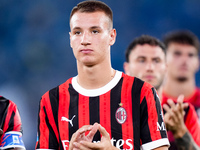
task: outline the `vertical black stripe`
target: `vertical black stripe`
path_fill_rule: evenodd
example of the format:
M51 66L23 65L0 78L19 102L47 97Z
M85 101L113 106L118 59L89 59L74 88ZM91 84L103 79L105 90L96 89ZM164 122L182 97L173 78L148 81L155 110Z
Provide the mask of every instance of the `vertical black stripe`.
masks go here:
M122 128L121 124L118 123L116 119L115 114L117 110L120 106L119 105L121 102L121 94L122 86L123 78L121 78L119 82L111 91L111 100L110 104L111 114L110 113L111 117L111 136L116 138L117 139L122 139ZM116 146L116 143L115 140L113 144Z
M60 136L59 137L59 147L60 149L58 150L64 150L62 142Z
M141 117L140 115L141 119L140 117L141 122L140 123L141 127L140 132L141 136L142 144L147 143L152 141L151 138L150 131L148 123L148 111L146 97L144 97L144 99L142 101L140 109L142 110L140 111Z
M152 90L154 97L156 107L158 118L158 122L160 126L161 127L160 132L162 138L166 138L167 137L166 128L163 120L162 111L160 103L160 100L154 88L152 88Z
M53 149L57 149L58 148L58 144L56 136L54 131L52 127L49 122L49 120L47 116L47 113L45 107L43 107L44 111L46 117L45 118L46 123L49 130L49 139L48 144L49 142L49 148Z
M134 145L134 149L140 149L140 123L141 125L140 121L141 121L139 116L140 112L140 104L141 90L143 86L144 82L141 80L137 78L134 78L134 80L132 88L132 107L133 115L132 113L133 119L133 131ZM139 140L136 140L137 139Z
M58 122L58 118L59 102L59 87L57 87L49 91L49 93L50 101L53 113L54 118L58 132L58 136L60 137L58 137L60 150L64 150L63 147L59 132Z
M4 132L13 131L14 124L14 120L15 112L13 111L10 118L8 125L9 126L7 130Z
M90 97L89 100L89 111L90 123L92 126L95 122L100 123L100 117L99 112L100 114L99 107L100 107L99 104L99 96L97 97ZM100 132L98 131L95 135L93 139L95 141L99 141L100 139Z
M184 122L185 122L188 115L189 110L190 108L190 104L188 107L184 109L185 113L184 118Z
M73 127L69 122L69 139L70 141L73 134L74 133L78 130L79 126L78 117L78 107L79 95L73 88L71 84L69 84L69 88L68 89L70 96L69 114L69 118L67 118L71 120L73 117L72 125L73 123ZM75 116L73 119L74 114Z
M0 114L0 127L2 130L5 122L5 120L7 113L9 105L9 100L5 99L4 97L0 97L1 98L0 101L0 107L1 105Z
M56 124L57 130L58 128L58 114L59 100L59 96L58 87L55 88L49 91L49 96L52 110L54 119Z

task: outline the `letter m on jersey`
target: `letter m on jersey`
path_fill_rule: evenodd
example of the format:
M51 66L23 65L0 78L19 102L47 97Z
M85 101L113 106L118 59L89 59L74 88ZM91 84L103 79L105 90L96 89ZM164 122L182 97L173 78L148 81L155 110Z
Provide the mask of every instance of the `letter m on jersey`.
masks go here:
M166 130L164 122L162 122L160 126L159 122L157 122L157 131L165 131Z

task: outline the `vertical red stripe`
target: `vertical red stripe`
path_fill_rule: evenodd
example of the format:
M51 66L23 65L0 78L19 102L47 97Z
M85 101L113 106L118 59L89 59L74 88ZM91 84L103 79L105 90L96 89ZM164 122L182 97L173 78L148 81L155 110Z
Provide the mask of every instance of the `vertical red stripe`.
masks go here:
M68 80L63 84L59 86L59 108L58 113L59 129L61 139L65 139L67 141L61 141L64 143L62 143L64 150L68 149L69 145L69 126L68 122L64 121L61 121L62 116L63 117L65 117L69 118L69 112L70 96L68 90L69 86L69 82L70 84L72 78Z
M79 95L79 103L78 107L80 108L78 108L79 112L78 110L79 120L79 128L80 128L84 125L88 125L90 124L89 117L89 97L84 96L80 94Z
M53 114L51 104L49 99L47 102L46 100L46 106L45 104L46 109L47 113L48 111L47 116L49 120L49 124L50 123L55 134L58 142L59 144L59 138L58 131L55 121Z
M40 145L40 148L44 148L48 149L49 147L49 130L47 126L45 118L46 118L46 116L44 111L45 101L48 101L49 99L49 92L46 92L41 101L40 108L39 116L40 120L39 130L40 132L40 138L39 136L40 142L39 140L40 144L39 142Z
M128 139L131 139L131 141L129 140L129 143L133 143L131 144L134 145L133 142L134 144L133 131L134 133L133 128L132 111L132 93L131 95L132 90L132 86L134 79L135 78L124 78L122 86L121 99L122 106L126 111L127 118L125 122L122 125L122 132L123 140L126 141ZM125 144L123 145L123 149L130 149L129 145ZM134 147L133 148L134 150Z
M110 108L110 92L107 92L107 93L101 96L100 97L100 113L101 111L100 116L100 123L106 130L110 135L110 139L111 137L111 120L110 111L111 113Z

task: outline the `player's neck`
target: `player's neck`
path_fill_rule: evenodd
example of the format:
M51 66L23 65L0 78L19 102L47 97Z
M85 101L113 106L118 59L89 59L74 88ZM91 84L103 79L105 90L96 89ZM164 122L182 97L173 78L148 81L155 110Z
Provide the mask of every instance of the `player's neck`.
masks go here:
M177 97L181 94L182 94L186 97L192 96L190 95L193 94L196 87L195 83L195 79L193 78L186 80L188 81L181 82L174 79L171 79L167 77L164 86L163 84L163 89L164 93L172 97Z
M116 72L111 66L111 64L106 64L108 65L96 65L91 67L83 66L79 66L78 69L78 74L77 81L80 86L86 89L96 89L104 86L111 81L114 77Z

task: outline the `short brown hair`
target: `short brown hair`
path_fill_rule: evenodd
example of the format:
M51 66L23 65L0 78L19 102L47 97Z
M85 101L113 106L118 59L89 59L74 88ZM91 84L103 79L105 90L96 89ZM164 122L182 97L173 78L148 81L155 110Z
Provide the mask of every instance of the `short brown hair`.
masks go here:
M77 4L78 5L74 7L71 12L70 17L70 21L72 17L76 12L86 12L90 13L98 11L101 11L105 13L109 18L111 22L111 27L113 27L113 14L111 8L106 4L100 1L92 0L88 0L81 2Z
M185 30L181 30L179 31L174 31L167 33L164 37L163 43L164 42L166 46L167 47L168 47L170 43L188 44L189 45L194 46L197 50L198 55L200 52L199 47L200 49L200 45L198 37L193 33L191 31Z
M158 39L152 36L148 35L141 35L141 36L134 39L129 45L125 53L125 56L126 62L129 62L129 56L132 50L138 45L142 45L147 44L153 46L159 46L163 51L165 55L166 53L166 49L164 43L162 42Z

